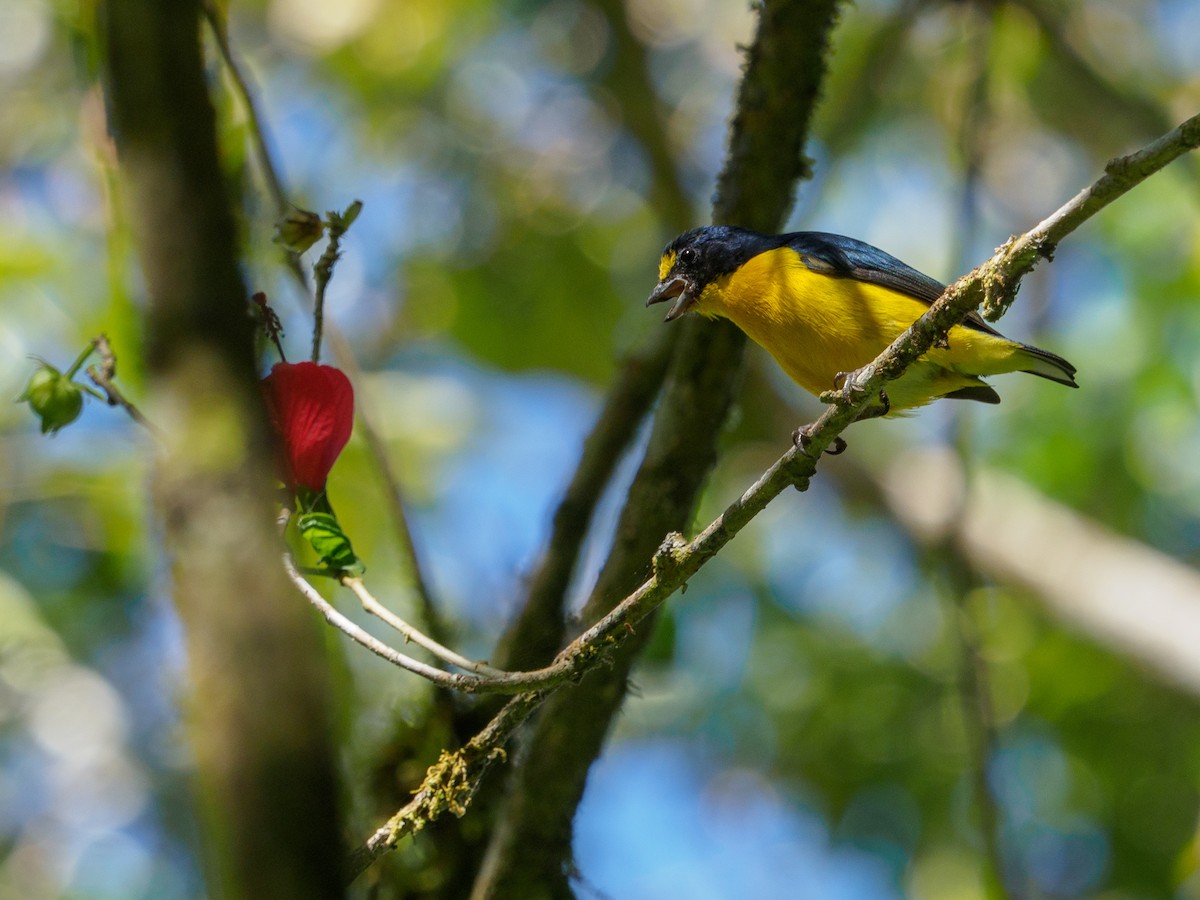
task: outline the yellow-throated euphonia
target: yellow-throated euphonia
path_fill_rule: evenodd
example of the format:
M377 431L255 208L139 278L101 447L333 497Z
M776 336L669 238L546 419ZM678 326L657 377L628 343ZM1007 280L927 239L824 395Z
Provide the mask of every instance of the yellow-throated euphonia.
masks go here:
M674 299L667 322L692 309L706 316L727 318L769 352L791 378L814 395L836 387L840 379L872 361L943 293L945 286L872 245L840 235L817 232L766 235L738 227L710 226L689 231L668 244L661 258L658 283L648 299L648 305ZM1055 354L1005 338L974 312L950 330L947 345L935 346L887 386L884 412L912 409L942 397L1000 403L1000 396L981 377L1022 370L1074 388L1076 367Z

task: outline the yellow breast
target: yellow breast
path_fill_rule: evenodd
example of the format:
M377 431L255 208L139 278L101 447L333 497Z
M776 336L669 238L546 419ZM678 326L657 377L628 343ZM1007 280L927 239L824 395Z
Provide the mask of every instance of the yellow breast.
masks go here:
M919 301L894 303L895 292L849 279L828 276L810 270L793 250L785 248L760 254L729 275L716 279L702 294L696 308L702 313L726 317L767 350L793 379L814 394L832 388L836 373L852 371L870 361L921 312Z
M756 255L732 274L716 279L704 289L695 308L703 314L728 318L771 354L792 379L814 395L833 388L837 374L853 371L870 362L928 308L926 303L888 288L811 270L794 250L786 247ZM1002 362L1012 356L1013 342L960 326L950 331L950 350L933 350L888 389L894 409L921 405L958 388L978 383L977 375L1012 370Z

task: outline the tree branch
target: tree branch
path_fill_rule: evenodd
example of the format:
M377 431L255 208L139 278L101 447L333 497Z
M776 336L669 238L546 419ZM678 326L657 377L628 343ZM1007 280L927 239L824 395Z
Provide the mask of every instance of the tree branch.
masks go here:
M646 630L634 628L675 591L684 585L773 499L789 486L806 489L821 453L849 425L858 410L869 402L868 397L847 400L839 397L817 421L807 453L793 447L762 474L756 482L690 542L678 534L670 533L653 556L653 574L567 647L551 666L530 672L508 674L504 685L469 682L471 691L533 690L519 699L548 697L551 690L596 668L617 649ZM954 283L929 311L868 366L867 391L877 390L941 338L973 308L968 301L982 302L986 283L1014 286L1039 258L1037 252L1029 253L1030 246L1043 246L1050 235L1056 243L1113 200L1186 151L1200 145L1200 115L1189 120L1143 150L1111 162L1107 174L1031 231L1008 242L994 257ZM575 704L589 716L596 713L573 695ZM520 706L526 716L533 707Z
M500 671L483 662L468 659L449 649L412 626L381 604L365 586L361 578L352 576L343 576L340 580L341 584L350 589L360 601L365 610L378 618L403 635L406 640L417 644L445 662L487 678L503 677L506 673Z
M106 335L101 334L92 340L92 346L101 358L99 365L90 365L86 370L88 376L94 384L104 392L106 402L111 406L120 406L135 423L143 427L154 436L161 439L161 433L144 415L136 405L126 397L113 381L116 376L116 356Z
M443 752L437 763L430 767L425 779L411 801L395 814L362 845L351 854L348 869L353 880L382 855L394 848L404 837L415 833L446 812L462 817L492 762L505 757L504 748L518 728L545 699L545 693L535 692L512 698L489 723L461 749L454 753Z
M341 631L353 640L381 658L401 668L423 677L438 686L465 691L469 690L473 682L464 676L443 671L406 655L374 637L339 612L321 596L320 592L302 576L292 560L290 554L283 554L283 568L289 579L311 605L318 610L330 625Z

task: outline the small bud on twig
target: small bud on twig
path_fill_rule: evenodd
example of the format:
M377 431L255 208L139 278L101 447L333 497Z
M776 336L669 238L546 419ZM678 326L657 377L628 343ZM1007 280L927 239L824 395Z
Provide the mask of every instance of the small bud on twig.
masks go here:
M31 409L41 418L41 433L53 434L72 422L81 414L83 403L83 391L69 377L47 362L42 360L23 393L16 402L28 402Z
M274 241L290 251L298 254L306 252L324 233L326 225L319 215L314 212L296 207L276 222Z

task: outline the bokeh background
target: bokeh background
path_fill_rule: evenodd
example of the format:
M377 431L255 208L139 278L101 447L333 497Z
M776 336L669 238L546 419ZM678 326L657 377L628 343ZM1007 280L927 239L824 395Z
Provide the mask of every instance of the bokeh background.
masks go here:
M580 894L618 898L966 898L984 895L987 857L999 859L1010 887L1034 897L1200 897L1200 678L1177 648L1200 645L1200 159L1176 163L1091 221L1028 279L1002 330L1064 355L1079 367L1079 392L1015 375L1000 380L1001 407L934 406L911 418L856 425L847 456L825 462L809 493L783 496L670 603L612 742L593 772L576 827ZM680 226L655 202L660 175L620 110L656 104L693 225L706 222L752 11L724 0L345 0L236 3L230 11L233 47L249 74L292 199L317 211L365 201L331 285L329 314L365 370L359 396L382 432L413 512L416 541L459 648L485 657L515 606L605 387L625 354L665 325L643 306L662 246ZM185 898L202 896L180 721L182 645L148 495L149 439L117 412L90 400L79 422L49 440L22 404L0 403L0 897ZM812 146L815 180L801 186L789 225L856 235L945 281L961 274L1094 180L1108 158L1144 144L1200 108L1200 5L1192 0L863 0L844 8ZM18 397L38 355L65 367L96 333L108 333L119 356L119 382L135 400L142 390L141 285L116 186L88 4L3 0L0 20L0 397ZM372 767L430 702L426 685L330 635L339 656L342 723L354 835L379 823L370 799ZM818 410L756 349L698 522L737 496ZM213 54L212 81L232 178L243 188L246 280L272 297L297 358L307 345L307 315L270 242L274 214L248 150L249 121ZM335 469L329 488L379 595L404 612L416 606L368 454L357 437ZM926 521L953 501L964 469L1004 501L1021 496L1026 550L984 536L951 546ZM645 49L655 96L631 96L612 63L622 42ZM587 594L623 489L617 482L600 511L576 587ZM391 864L420 870L420 840ZM1166 572L1176 592L1151 586Z

